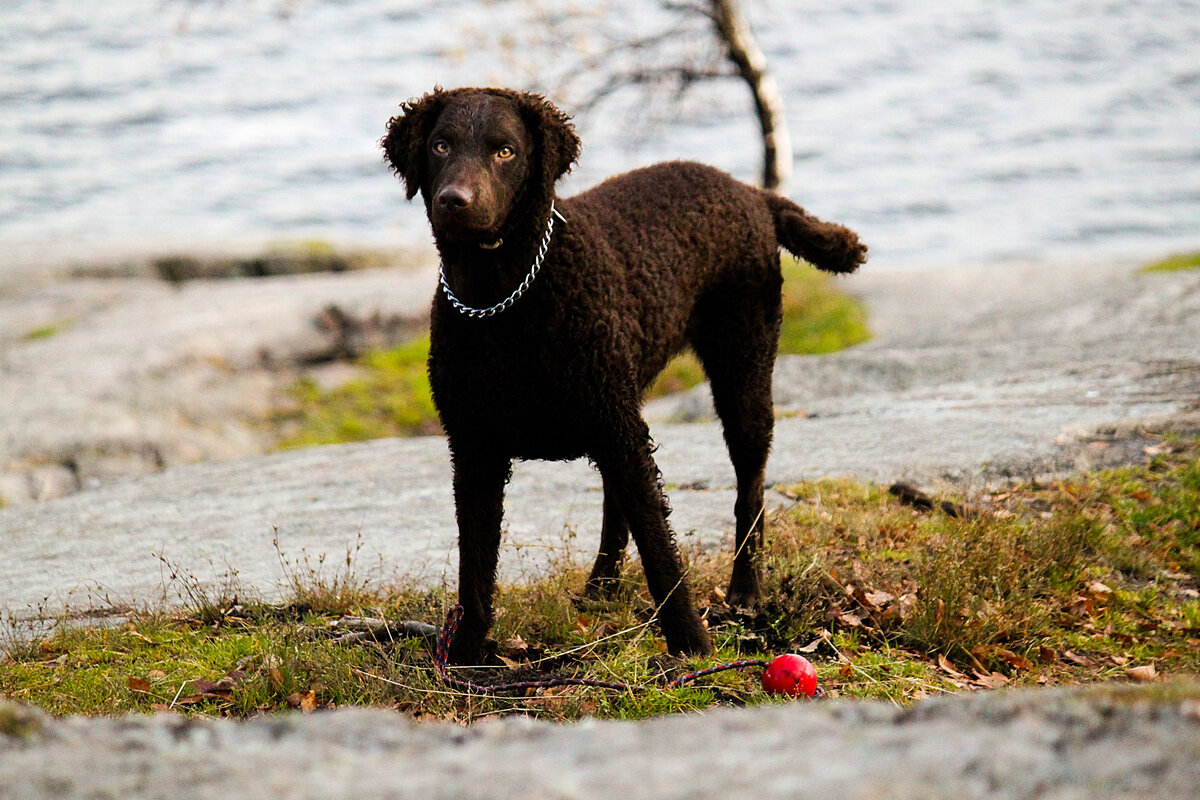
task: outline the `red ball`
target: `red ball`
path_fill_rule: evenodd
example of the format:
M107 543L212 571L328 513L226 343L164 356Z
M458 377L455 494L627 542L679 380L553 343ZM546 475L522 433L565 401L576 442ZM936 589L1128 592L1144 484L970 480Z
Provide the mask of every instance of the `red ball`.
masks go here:
M815 668L811 662L803 656L795 654L785 654L772 659L762 676L762 684L765 691L772 694L784 694L794 697L813 697L817 688L817 677Z

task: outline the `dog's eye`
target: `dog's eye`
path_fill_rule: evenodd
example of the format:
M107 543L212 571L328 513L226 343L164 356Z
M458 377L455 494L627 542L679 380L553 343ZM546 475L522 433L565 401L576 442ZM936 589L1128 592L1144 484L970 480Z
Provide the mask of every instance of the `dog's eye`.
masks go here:
M432 143L432 149L435 153L444 155L448 152L449 146L447 142L439 139Z
M516 153L515 149L508 145L504 145L497 152L497 157L503 160L506 160L513 157Z

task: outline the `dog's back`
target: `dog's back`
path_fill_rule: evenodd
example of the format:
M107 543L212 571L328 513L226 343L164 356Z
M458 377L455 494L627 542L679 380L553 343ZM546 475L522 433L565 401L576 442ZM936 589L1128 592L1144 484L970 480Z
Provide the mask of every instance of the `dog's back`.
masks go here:
M782 280L778 252L780 246L829 272L852 272L865 258L865 250L855 234L842 226L817 220L786 198L745 184L711 166L690 162L666 162L624 173L560 203L568 222L566 235L586 242L591 251L573 255L587 263L587 270L605 273L602 283L608 288L608 305L618 304L627 317L638 322L639 379L644 388L711 316L736 311L739 298L753 298L754 315L778 303ZM767 330L764 346L774 347L773 334ZM763 324L772 325L769 313Z

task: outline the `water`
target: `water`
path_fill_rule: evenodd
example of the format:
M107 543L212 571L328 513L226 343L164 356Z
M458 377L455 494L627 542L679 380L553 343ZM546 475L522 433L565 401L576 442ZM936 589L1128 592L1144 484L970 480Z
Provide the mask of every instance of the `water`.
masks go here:
M62 246L164 240L210 243L247 235L287 238L320 236L348 242L428 239L420 209L403 203L399 186L381 163L377 142L399 102L439 84L504 84L555 92L574 64L566 44L541 55L521 42L531 14L518 2L442 3L420 13L386 0L186 2L62 0L5 0L0 7L0 249L27 254ZM819 215L851 224L870 242L875 265L1141 253L1150 257L1200 244L1200 3L1179 0L1104 3L1085 0L889 2L764 0L750 5L761 42L785 95L796 158L791 195ZM758 175L759 144L745 89L734 81L714 85L647 121L644 98L626 94L578 120L585 154L564 191L572 191L634 166L674 157L705 160L750 181ZM649 1L620 0L630 10L616 19L658 25L667 17L637 15ZM589 3L541 3L545 8L586 13ZM571 41L586 46L586 29L603 21L587 16ZM511 38L516 49L494 49Z

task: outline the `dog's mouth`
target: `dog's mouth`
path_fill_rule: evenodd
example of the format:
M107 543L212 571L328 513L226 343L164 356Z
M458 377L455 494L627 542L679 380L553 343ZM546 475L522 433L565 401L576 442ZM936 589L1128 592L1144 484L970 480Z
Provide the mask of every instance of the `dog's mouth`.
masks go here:
M453 211L435 208L432 214L431 222L434 234L439 240L454 243L480 243L483 247L498 241L500 223L490 215L483 215L460 211Z

